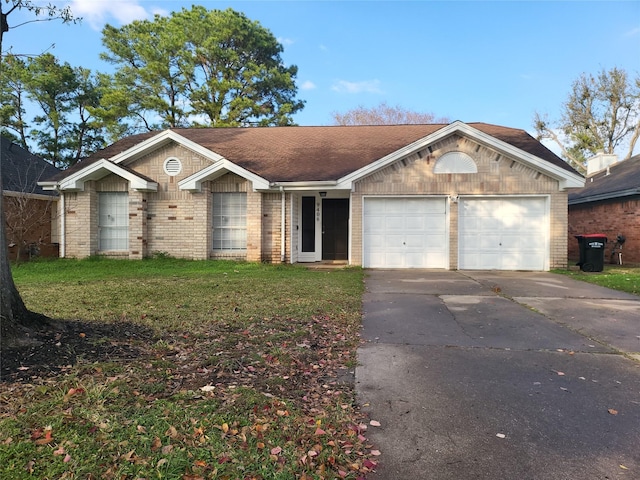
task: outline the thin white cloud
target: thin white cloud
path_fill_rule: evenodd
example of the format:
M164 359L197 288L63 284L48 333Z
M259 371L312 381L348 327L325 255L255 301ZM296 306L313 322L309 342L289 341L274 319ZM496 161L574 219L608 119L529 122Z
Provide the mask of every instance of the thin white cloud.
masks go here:
M626 34L623 34L627 37L634 37L640 35L640 27L636 27L636 28L630 30L624 33Z
M302 83L300 87L301 90L312 90L318 87L311 81L306 81Z
M292 39L282 37L278 37L277 40L281 45L285 46L289 46L294 44L296 42Z
M320 50L323 51L327 51L329 50L328 47L323 44L320 44L319 47Z
M383 93L380 87L380 81L376 79L370 80L356 82L352 82L344 80L340 80L334 83L331 90L341 93L353 94L366 93Z
M118 25L122 25L130 23L135 20L149 19L155 14L166 14L166 11L158 8L146 8L141 5L138 0L72 0L70 7L74 16L81 17L95 30L101 30L107 22L115 21Z

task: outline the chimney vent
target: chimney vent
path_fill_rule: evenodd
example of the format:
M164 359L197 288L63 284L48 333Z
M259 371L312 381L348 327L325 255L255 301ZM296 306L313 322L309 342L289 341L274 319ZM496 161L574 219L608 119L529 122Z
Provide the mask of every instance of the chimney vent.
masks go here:
M595 155L587 160L587 175L588 177L594 174L602 171L607 169L607 174L609 174L609 167L614 164L618 162L617 154L605 154L602 150Z

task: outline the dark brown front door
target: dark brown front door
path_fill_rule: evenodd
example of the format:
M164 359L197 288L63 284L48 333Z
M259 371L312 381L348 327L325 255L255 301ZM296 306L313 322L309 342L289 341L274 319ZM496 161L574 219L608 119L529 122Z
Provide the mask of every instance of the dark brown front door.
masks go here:
M322 260L348 260L348 232L349 210L349 199L323 199L322 204Z

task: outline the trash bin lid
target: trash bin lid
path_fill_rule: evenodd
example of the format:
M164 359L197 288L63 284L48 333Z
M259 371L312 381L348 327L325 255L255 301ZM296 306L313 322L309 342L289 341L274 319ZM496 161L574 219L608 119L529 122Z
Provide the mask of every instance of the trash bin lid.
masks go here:
M604 238L606 241L607 237L605 234L604 234L585 234L581 235L575 235L575 238Z

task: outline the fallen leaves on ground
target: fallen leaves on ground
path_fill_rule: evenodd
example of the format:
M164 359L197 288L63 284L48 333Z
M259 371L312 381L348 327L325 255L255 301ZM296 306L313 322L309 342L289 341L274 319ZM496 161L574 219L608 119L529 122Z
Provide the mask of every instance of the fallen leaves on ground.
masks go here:
M117 479L127 464L150 471L168 468L176 452L205 450L214 436L223 442L226 451L213 453L213 459L194 458L182 478L234 478L244 459L244 452L251 451L258 465L268 464L276 471L288 472L298 478L316 479L329 478L361 479L376 469L379 452L366 439L366 421L355 406L352 380L355 349L359 341L357 324L323 315L301 320L276 317L233 323L213 323L205 332L180 332L163 336L161 346L140 342L134 346L142 353L136 358L127 360L125 372L115 374L103 371L103 367L85 367L74 380L75 385L64 389L57 408L67 424L77 421L75 407L91 400L87 383L98 385L103 398L129 396L127 401L148 409L161 402L172 402L175 397L185 399L184 415L201 403L216 402L219 414L230 411L230 420L213 425L203 418L188 418L188 425L169 424L160 431L141 422L130 426L143 444L111 440L108 435L112 427L102 419L80 421L77 426L104 442L104 449L119 452L98 476ZM38 448L53 448L52 453L71 469L79 459L49 427L34 427L29 438ZM32 395L37 383L52 384L58 380L30 377L30 383L12 385L12 396ZM252 405L245 406L247 390L259 396ZM233 419L233 412L247 409L242 423ZM19 414L19 406L3 409L14 415ZM380 422L371 419L369 426L380 427ZM28 465L27 471L36 471L38 464ZM82 341L99 336L87 334ZM66 373L74 370L67 367L59 370ZM6 406L18 404L15 400L8 401ZM283 439L274 445L274 438Z

